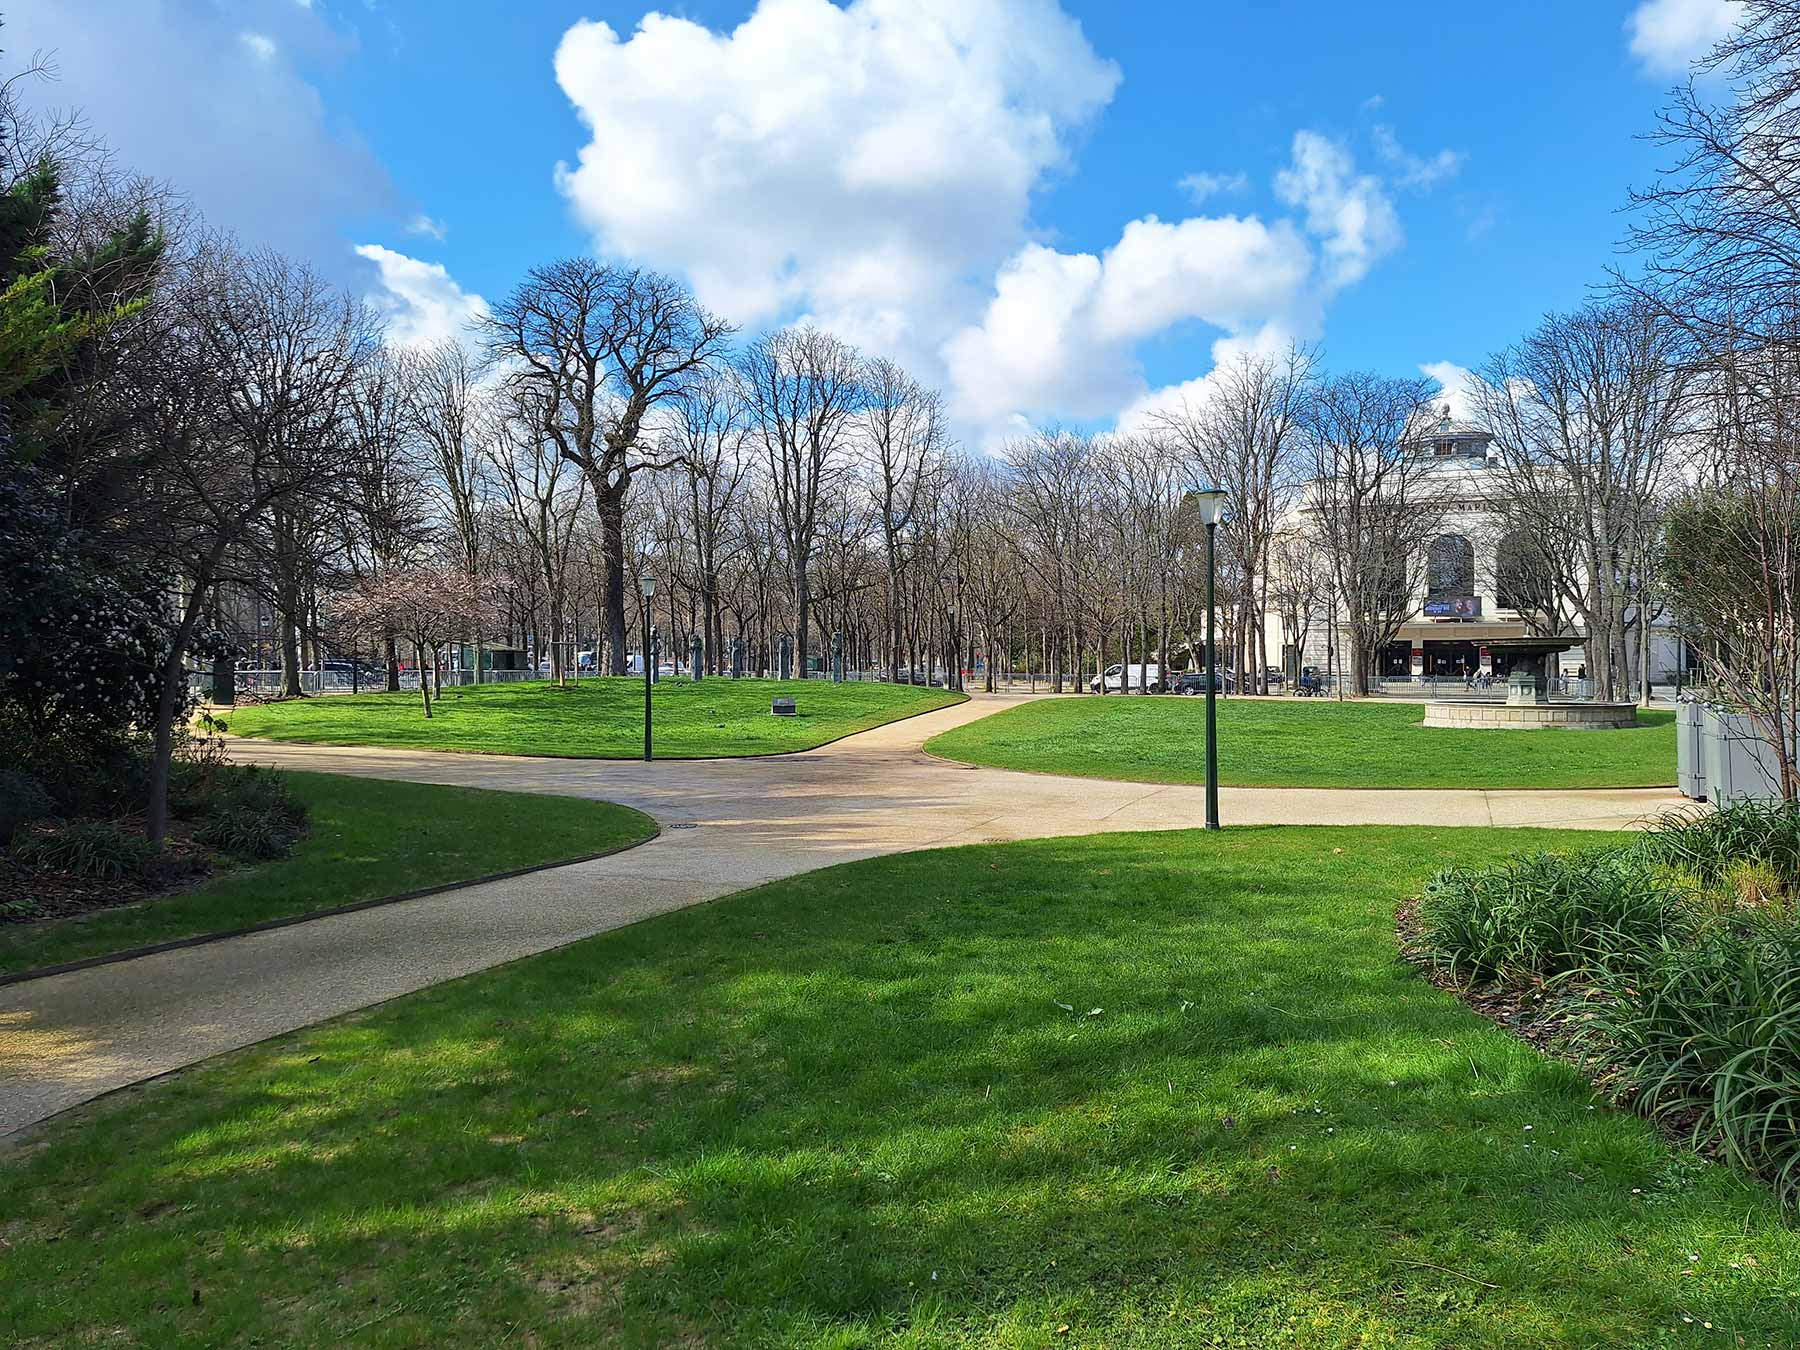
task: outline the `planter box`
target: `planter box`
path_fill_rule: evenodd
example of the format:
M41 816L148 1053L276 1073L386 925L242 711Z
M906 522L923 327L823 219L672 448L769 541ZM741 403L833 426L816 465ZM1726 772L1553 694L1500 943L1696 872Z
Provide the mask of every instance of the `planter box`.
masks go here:
M1706 708L1699 703L1684 702L1677 705L1676 714L1678 762L1678 786L1683 795L1694 800L1707 800L1706 747Z
M1700 708L1701 719L1698 787L1706 800L1719 807L1743 800L1775 801L1781 798L1779 761L1773 749L1756 733L1754 721L1747 715L1699 705L1689 705ZM1687 748L1688 727L1678 728L1678 755ZM1685 795L1698 796L1689 789L1689 781L1684 774L1680 784Z

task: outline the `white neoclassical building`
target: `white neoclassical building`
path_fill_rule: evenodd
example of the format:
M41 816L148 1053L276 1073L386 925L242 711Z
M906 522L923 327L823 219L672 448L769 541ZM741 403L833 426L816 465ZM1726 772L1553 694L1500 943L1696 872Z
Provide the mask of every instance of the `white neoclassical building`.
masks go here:
M1447 406L1406 452L1427 459L1443 504L1440 531L1429 546L1414 613L1375 660L1375 674L1386 680L1425 677L1507 676L1507 655L1491 650L1491 640L1555 632L1585 639L1580 621L1560 615L1541 573L1528 564L1537 554L1530 539L1509 532L1494 503L1505 482L1489 432L1478 426L1453 419ZM1342 609L1326 618L1329 598L1298 644L1277 613L1266 619L1269 651L1279 653L1289 674L1304 666L1342 669L1348 645ZM1673 683L1683 645L1666 616L1651 617L1647 659L1653 683ZM1577 645L1560 656L1560 673L1571 680L1585 675L1586 651ZM1641 647L1635 640L1632 653L1634 681ZM1301 505L1291 520L1297 528L1307 507ZM1545 551L1557 547L1557 540L1537 541Z

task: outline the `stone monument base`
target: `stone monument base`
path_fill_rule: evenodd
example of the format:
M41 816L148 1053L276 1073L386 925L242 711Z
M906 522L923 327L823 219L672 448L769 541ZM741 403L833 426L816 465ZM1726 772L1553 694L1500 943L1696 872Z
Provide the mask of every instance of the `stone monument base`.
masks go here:
M1504 702L1493 700L1458 700L1427 703L1424 721L1426 727L1529 730L1548 729L1595 730L1622 729L1638 725L1638 705L1627 702Z

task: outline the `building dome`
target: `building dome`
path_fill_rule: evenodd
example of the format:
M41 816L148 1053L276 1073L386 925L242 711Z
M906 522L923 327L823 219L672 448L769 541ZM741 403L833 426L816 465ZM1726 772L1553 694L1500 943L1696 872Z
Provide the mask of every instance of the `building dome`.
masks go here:
M1448 404L1440 407L1437 419L1425 418L1405 447L1410 453L1440 459L1467 459L1486 460L1493 437L1489 431L1475 424L1452 418Z

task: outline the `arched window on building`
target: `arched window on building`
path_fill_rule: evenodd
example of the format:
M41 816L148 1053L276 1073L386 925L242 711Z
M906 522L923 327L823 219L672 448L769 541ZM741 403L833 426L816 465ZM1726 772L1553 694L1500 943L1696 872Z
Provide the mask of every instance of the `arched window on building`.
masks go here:
M1456 534L1445 534L1435 539L1430 546L1427 557L1427 593L1429 598L1473 596L1474 592L1474 550L1469 538Z
M1554 588L1548 559L1536 539L1524 530L1513 530L1501 539L1496 549L1495 566L1496 598L1499 607L1530 616L1548 616L1554 605Z

